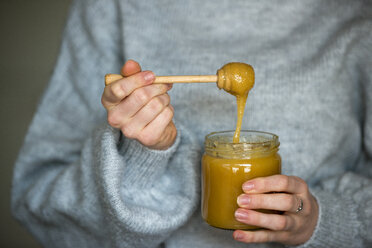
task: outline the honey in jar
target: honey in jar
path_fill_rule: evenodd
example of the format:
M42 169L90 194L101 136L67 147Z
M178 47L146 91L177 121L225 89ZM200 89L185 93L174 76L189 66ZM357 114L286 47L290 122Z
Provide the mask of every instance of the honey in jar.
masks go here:
M239 144L233 142L234 131L214 132L205 137L205 152L202 159L202 216L205 221L212 226L225 229L256 229L257 227L247 225L236 220L234 214L238 207L237 202L237 197L243 193L242 184L251 179L258 177L263 177L281 173L281 156L278 154L279 144L278 136L270 133L254 131L241 131Z

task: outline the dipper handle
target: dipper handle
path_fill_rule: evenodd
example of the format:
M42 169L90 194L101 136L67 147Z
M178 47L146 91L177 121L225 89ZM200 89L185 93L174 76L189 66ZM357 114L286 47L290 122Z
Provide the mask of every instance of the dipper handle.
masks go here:
M218 78L217 75L180 75L176 76L156 76L154 83L207 83L212 82L216 83ZM113 82L123 78L123 76L118 74L106 74L105 77L105 84L106 86L112 83Z

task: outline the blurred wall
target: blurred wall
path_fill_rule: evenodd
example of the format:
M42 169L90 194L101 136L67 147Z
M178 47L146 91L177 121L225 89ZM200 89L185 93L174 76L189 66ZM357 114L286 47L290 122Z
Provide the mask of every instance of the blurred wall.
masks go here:
M1 160L0 173L0 247L25 247L29 248L42 247L10 216L10 189L13 166L28 126L31 120L38 101L51 75L59 49L62 34L70 0L0 0L0 120L0 156Z

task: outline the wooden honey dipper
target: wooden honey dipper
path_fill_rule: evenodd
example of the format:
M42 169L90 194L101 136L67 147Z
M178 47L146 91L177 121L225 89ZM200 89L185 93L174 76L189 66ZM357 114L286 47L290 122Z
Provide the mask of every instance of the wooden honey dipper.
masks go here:
M216 82L219 89L223 89L237 98L237 121L236 128L233 139L233 143L239 143L240 132L242 123L242 119L244 114L244 110L248 94L254 85L254 81L255 77L253 67L247 64L238 62L232 62L225 65L217 71L217 75L197 75L175 76L156 76L154 83L199 83ZM124 77L122 75L114 74L107 74L105 77L105 82L106 86Z
M154 83L208 83L213 82L217 83L218 88L223 89L228 92L234 95L243 95L248 92L253 87L254 83L254 72L252 66L244 63L237 62L233 62L225 65L217 71L217 75L198 75L156 76ZM107 86L113 82L123 78L123 76L118 74L106 74L105 79L105 85Z

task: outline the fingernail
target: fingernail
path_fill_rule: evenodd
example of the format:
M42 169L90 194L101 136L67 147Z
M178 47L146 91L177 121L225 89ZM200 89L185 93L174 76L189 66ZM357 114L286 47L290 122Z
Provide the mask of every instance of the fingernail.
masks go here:
M243 188L244 191L249 191L253 189L254 188L254 184L252 183L244 183L242 188Z
M237 202L239 206L245 206L249 205L249 204L251 200L249 196L245 195L242 195L237 198Z
M246 212L238 209L238 210L235 211L235 215L236 219L241 220L245 220L248 216Z
M144 78L147 83L153 82L155 78L155 77L154 73L150 71L146 71L144 74Z
M244 237L244 235L240 232L235 232L234 234L234 238L238 240L242 240Z

